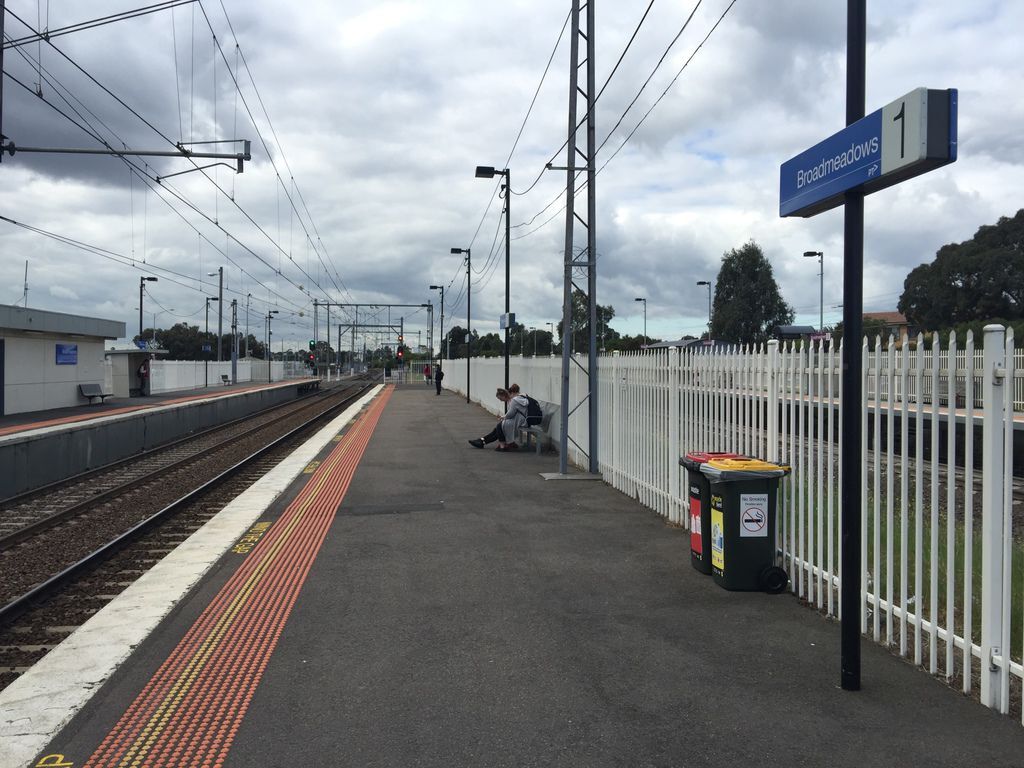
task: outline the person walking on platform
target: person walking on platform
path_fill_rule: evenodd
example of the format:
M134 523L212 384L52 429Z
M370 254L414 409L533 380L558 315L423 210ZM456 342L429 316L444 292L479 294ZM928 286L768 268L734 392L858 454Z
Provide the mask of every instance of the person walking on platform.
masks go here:
M431 380L431 367L429 363L424 366L423 373L425 382L429 387Z
M517 434L527 423L527 399L521 395L514 395L507 390L499 388L496 393L496 397L508 406L504 415L499 416L497 424L493 430L484 437L472 439L467 442L477 448L484 448L487 443L498 441L497 451L517 451L519 447L515 440Z
M434 380L436 388L436 394L439 395L441 394L442 385L442 381L444 374L441 368L440 363L434 367Z

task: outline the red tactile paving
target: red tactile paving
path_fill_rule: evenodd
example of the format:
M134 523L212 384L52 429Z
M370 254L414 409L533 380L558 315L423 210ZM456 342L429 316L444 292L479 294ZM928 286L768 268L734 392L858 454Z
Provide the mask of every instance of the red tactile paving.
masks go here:
M298 595L392 391L390 386L374 401L312 475L308 482L198 619L86 763L86 768L117 766L218 766L222 765Z

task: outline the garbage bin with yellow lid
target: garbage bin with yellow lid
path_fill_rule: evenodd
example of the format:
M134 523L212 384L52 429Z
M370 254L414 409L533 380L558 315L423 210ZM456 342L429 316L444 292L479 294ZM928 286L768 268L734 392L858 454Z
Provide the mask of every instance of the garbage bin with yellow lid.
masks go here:
M753 459L722 458L709 461L701 465L701 472L709 479L711 510L711 554L712 578L726 590L764 591L771 593L783 592L788 582L788 573L776 565L776 500L779 480L789 472L789 467Z
M711 460L729 458L742 458L739 454L727 452L713 452L691 451L679 458L679 464L687 469L688 506L690 523L690 542L691 564L698 571L705 574L711 574L711 527L710 484L708 478L701 471L701 465Z

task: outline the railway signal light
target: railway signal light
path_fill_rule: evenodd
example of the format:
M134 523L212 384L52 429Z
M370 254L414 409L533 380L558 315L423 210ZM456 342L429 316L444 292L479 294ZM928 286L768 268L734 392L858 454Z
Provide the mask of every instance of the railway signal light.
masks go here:
M316 345L314 340L311 339L309 342L309 348L311 351L314 350Z
M404 357L404 350L402 346L399 346L397 350L397 360L402 361Z

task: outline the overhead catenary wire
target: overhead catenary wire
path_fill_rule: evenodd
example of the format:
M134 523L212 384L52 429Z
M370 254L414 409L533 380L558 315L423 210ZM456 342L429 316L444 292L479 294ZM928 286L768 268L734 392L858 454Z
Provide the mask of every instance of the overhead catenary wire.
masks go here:
M281 158L298 197L302 203L310 224L317 236L317 242L322 244L322 240L310 213L294 179L294 175L284 153L283 148L256 83L247 59L242 51L226 8L221 0L220 5L236 46L236 54L240 59L245 69L257 100L262 110L268 126L280 152ZM314 242L290 193L285 187L285 192L291 206L299 221L307 240L313 248L320 263L338 291L352 297L337 271L336 266L332 275L329 265L330 257L326 262ZM236 74L231 69L225 53L218 40L217 47L235 86L236 93L241 96L243 105L271 164L277 173L277 167L272 153L257 125L254 115L238 83ZM204 6L200 0L199 5L208 26L213 33L213 26ZM330 299L329 294L324 290L325 296ZM316 285L323 290L315 280Z
M166 182L154 188L155 178L129 158L122 155L118 158L133 170L134 175L145 180L148 189L166 191L199 215L210 219ZM100 142L109 145L89 124L87 119L84 125L78 122L61 109L44 98L43 100L48 106L70 122ZM201 232L186 218L160 195L158 194L162 201L169 205L170 210L178 216L203 239L227 260L241 269L239 265L228 257L220 248ZM4 76L29 93L33 93L31 88L8 71L4 71ZM257 254L249 249L237 239L233 238L239 246L256 257L269 267L270 265ZM249 272L245 270L245 274L262 287L270 291L269 287ZM54 87L54 92L67 102L63 93L58 89ZM273 292L280 300L290 303L290 301L280 294ZM85 119L68 101L69 106L80 118ZM59 82L48 78L46 82L52 86ZM47 72L44 67L43 72Z
M47 44L73 67L129 112L164 141L176 147L175 142L167 136L142 115L100 82L80 65L48 39ZM232 200L233 205L252 223L255 228L263 234L272 245L283 252L283 248L277 243L273 239L237 201ZM257 257L269 268L302 292L301 286L289 277L273 267L249 248L243 245L237 238L233 238L243 248ZM231 197L205 170L198 167L194 161L190 160L197 170L226 197ZM329 298L329 294L297 263L292 262L297 270L305 277L308 283L315 285ZM211 217L201 212L196 205L189 204L192 209L223 230L216 222L217 216ZM28 29L36 31L19 16L8 8L8 13ZM109 142L93 133L93 138L97 139L101 144L112 151L117 151ZM211 33L215 33L200 2L199 4L202 12L208 23ZM237 81L232 72L232 81L237 85Z
M623 148L672 87L693 59L724 19L737 1L732 0L702 40L680 68L664 90L616 149L595 172L596 177ZM559 210L537 227L530 231L512 239L519 240L538 232L562 213L567 206L563 205ZM683 26L657 64L655 70L660 66L668 52L688 25L700 4L699 0L693 11L687 19ZM635 97L624 111L619 120L598 147L598 151L607 143L636 101ZM544 211L548 209L556 202L565 196L564 189L559 195L528 221L513 225L512 228L528 226ZM577 187L575 195L579 196L586 188L585 181ZM646 86L654 72L653 71L641 87L641 92Z
M536 88L533 97L517 133L516 137L506 159L504 166L508 167L531 115L538 96L549 71L571 17L571 10L567 14ZM483 214L470 241L470 249L475 242L491 208L500 186L500 180L494 187Z
M164 140L172 144L174 143L171 139L149 122L136 111L115 93L101 84L72 58L58 49L51 43L49 43L54 50L73 67L102 90L113 98L129 112L147 127L153 130ZM42 99L59 114L67 119L99 143L113 152L117 152L116 147L112 144L111 140L103 138L95 129L86 128L81 122L71 119L67 114L55 108L55 106L45 98ZM217 224L216 217L212 218L208 215L203 213L195 204L189 202L175 190L171 188L171 194L175 196L178 200L197 213L216 225L222 230L226 232L223 227ZM266 266L272 270L272 266L253 251L242 243L239 239L234 237L227 233L241 247L248 252L260 259ZM248 213L240 206L237 203L236 206L256 227L262 231L262 229ZM300 286L290 279L279 270L274 270L297 289L301 290ZM9 73L5 72L4 75L21 86L31 91L25 84L21 83ZM200 169L204 176L212 183L227 197L223 189L212 180L209 175ZM24 22L26 21L12 12L10 13L21 23L31 30L31 26ZM110 128L100 121L99 122L112 134L116 135ZM125 156L119 156L121 160L133 165ZM297 267L306 277L306 279L312 281L301 267ZM76 112L80 119L87 123L89 122L77 111ZM272 244L281 249L267 235L263 230L264 234ZM164 188L172 186L165 181L162 185ZM264 287L262 283L257 280L255 282ZM67 97L61 95L61 97L67 101ZM125 146L124 142L119 140L122 146ZM151 179L156 180L154 176L150 176ZM76 99L80 104L80 99ZM66 89L62 89L70 93Z
M650 2L642 15L619 57L591 104L591 109L595 109L600 98L616 73L624 58L631 47L648 16L655 0L650 0ZM568 144L568 137L553 154L531 184L523 191L515 194L524 195L530 192L542 178L547 169L547 165L553 163ZM575 130L577 131L585 124L590 113L589 108L578 121ZM697 7L703 1L698 0Z

